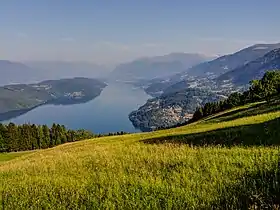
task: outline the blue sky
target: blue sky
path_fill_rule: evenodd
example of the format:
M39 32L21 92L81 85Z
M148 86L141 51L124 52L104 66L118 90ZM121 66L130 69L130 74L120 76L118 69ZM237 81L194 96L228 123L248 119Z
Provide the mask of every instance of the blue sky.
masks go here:
M279 25L280 15L280 0L238 0L232 1L226 0L91 0L7 0L0 2L0 23L1 27L0 38L0 59L19 60L71 60L79 61L83 60L105 64L117 63L133 59L137 57L167 54L171 52L195 52L209 54L226 54L255 43L268 42L280 42L280 29Z

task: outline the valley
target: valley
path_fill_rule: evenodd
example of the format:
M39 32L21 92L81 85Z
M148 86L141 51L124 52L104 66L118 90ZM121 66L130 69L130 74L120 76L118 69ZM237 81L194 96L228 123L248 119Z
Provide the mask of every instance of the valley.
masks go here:
M279 51L280 44L258 44L240 50L234 53L216 58L193 53L173 53L162 56L149 57L137 59L131 62L121 64L116 66L114 70L102 79L78 78L71 79L49 80L45 82L33 83L29 85L22 84L6 85L0 88L0 97L2 97L0 104L0 120L5 122L30 112L33 109L43 105L65 105L86 103L100 95L107 84L122 84L141 89L151 96L144 99L140 103L136 102L137 106L127 110L127 117L137 129L144 131L148 131L164 127L168 127L187 122L192 116L196 108L210 102L225 99L232 93L237 92L245 92L250 86L248 81L261 78L266 71L280 68ZM70 75L75 69L80 68L82 74L89 75L91 70L98 69L102 70L101 66L85 63L49 62L28 62L25 64L1 61L0 66L4 71L25 72L27 76L35 69L53 69L53 70L62 69L61 75ZM22 123L35 121L29 117L32 113L27 115L26 119L19 119L14 121ZM124 91L121 95L130 94L129 91ZM121 129L128 132L132 132L132 129ZM130 95L118 97L128 99ZM126 107L125 100L122 105ZM69 67L69 72L64 71ZM113 101L107 101L107 103L113 103ZM56 110L58 108L54 107L52 109Z
M40 125L45 125L52 126L53 123L58 123L64 125L68 128L75 129L83 128L98 134L104 134L112 132L118 132L123 131L132 133L140 131L136 129L129 120L128 116L131 111L137 109L151 97L145 93L142 89L135 88L131 85L118 82L106 81L106 87L102 89L101 93L93 99L73 101L66 103L45 104L30 110L15 111L0 115L0 121L2 118L2 123L6 124L11 122L16 124L33 123Z
M33 83L30 85L19 84L13 85L6 85L0 88L0 95L3 99L0 103L0 120L5 122L12 119L16 122L22 123L27 122L34 122L34 115L30 111L42 105L65 105L87 103L101 94L105 86L105 82L108 84L126 84L129 89L134 87L141 89L151 96L139 101L136 106L126 110L126 116L136 128L144 131L148 131L164 127L168 127L187 122L192 116L195 110L199 106L203 106L205 103L225 99L232 93L237 92L244 92L250 87L249 81L253 79L257 79L261 78L265 71L280 68L279 55L279 50L280 44L258 44L240 50L234 53L216 58L193 53L173 53L162 56L149 57L145 58L137 59L131 62L120 64L110 73L102 79L88 79L84 78L84 82L77 83L77 89L71 89L66 85L63 90L56 89L48 90L52 85L48 82ZM58 68L64 69L70 68L68 73L64 70L60 74L69 75L77 68L81 68L81 74L85 73L89 74L90 69L102 69L102 67L96 65L84 63L77 63L73 64L64 62L30 62L24 64L2 61L2 68L8 70L9 69L20 69L29 76L31 69ZM86 89L92 89L92 92L83 93L81 90L82 83L86 83ZM124 91L119 98L127 98L128 101L130 96L129 91ZM123 130L130 132L134 131L126 126ZM17 117L29 113L22 119ZM68 121L57 120L70 125ZM75 82L76 79L66 81L68 82ZM106 103L113 103L113 101L106 100ZM127 107L124 100L122 107ZM49 109L57 110L57 107L53 107ZM100 87L93 85L99 83ZM35 122L41 122L37 118ZM57 81L62 83L63 79ZM50 124L47 120L43 122ZM102 116L106 116L105 112Z
M226 58L218 58L198 65L178 74L149 79L153 73L145 79L139 77L116 80L110 77L101 80L84 78L49 80L38 83L7 85L0 88L0 96L2 108L7 113L18 113L22 116L16 116L0 125L0 203L7 209L47 208L52 209L67 208L76 209L96 207L114 209L143 209L148 206L152 209L248 209L258 207L270 209L279 205L279 128L280 110L279 106L280 74L278 70L272 71L279 66L279 51L276 45L268 45L273 49L267 53L263 50L268 48L254 46L247 48ZM246 64L233 64L238 68L213 71L201 70L202 74L191 74L189 70L212 65L214 70L221 64L226 63L241 52L244 57L244 51L248 53ZM54 124L48 128L53 122L64 124ZM243 57L239 62L245 62ZM256 48L262 52L255 52Z
M246 1L242 0L228 1L88 1L34 1L12 0L0 2L0 210L181 210L280 210L280 39L279 14L280 1Z

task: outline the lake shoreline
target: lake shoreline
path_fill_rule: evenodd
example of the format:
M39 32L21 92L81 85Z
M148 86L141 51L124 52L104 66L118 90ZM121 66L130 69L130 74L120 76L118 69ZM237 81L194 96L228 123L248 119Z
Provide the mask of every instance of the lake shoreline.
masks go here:
M132 85L115 82L108 82L106 87L102 89L102 92L97 96L90 100L84 100L77 103L70 102L72 103L65 102L61 103L57 101L54 103L46 103L32 108L0 114L0 120L3 123L8 123L12 122L16 124L22 124L26 123L37 124L45 124L50 126L53 123L62 124L71 129L78 129L82 128L97 133L104 134L102 133L118 132L122 131L131 133L140 132L142 131L133 126L128 117L129 113L144 104L150 97L141 89L135 89Z

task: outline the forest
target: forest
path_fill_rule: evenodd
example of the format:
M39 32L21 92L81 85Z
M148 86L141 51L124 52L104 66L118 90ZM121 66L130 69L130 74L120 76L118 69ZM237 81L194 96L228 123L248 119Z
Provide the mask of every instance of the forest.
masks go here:
M57 124L53 124L50 129L47 125L24 124L22 125L17 125L13 123L6 124L0 124L0 153L7 152L13 152L31 150L51 148L52 147L69 142L71 142L105 136L120 135L127 134L122 131L120 132L104 134L95 134L89 131L83 129L75 130L68 129L63 125Z

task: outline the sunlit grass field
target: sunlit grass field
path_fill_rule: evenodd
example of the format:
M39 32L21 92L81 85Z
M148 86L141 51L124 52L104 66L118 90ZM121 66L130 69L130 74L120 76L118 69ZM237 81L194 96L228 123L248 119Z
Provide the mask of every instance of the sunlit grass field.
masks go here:
M0 155L0 201L2 209L247 209L257 207L272 209L279 208L280 191L278 166L280 134L280 105L274 104L256 103L234 109L183 127L155 132L108 137L94 139L62 145L54 148L26 154L19 153L17 157L8 154Z
M24 152L18 152L4 153L0 153L0 166L2 163L6 163L5 162L16 158L24 155L32 153L32 151L28 151Z

